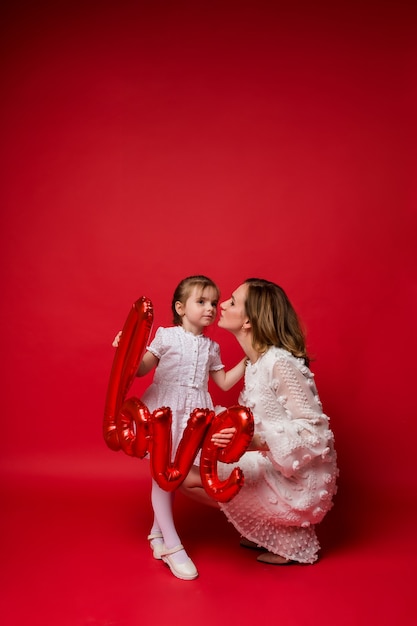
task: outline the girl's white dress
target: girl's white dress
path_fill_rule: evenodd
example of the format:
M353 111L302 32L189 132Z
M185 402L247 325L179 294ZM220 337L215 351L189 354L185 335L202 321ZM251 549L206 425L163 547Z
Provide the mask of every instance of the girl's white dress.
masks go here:
M154 339L146 349L151 352L159 359L159 363L155 371L153 381L147 389L141 399L151 412L158 408L165 407L170 407L172 412L172 460L174 456L191 413L196 408L205 408L214 409L213 402L208 390L209 371L218 370L225 368L221 361L219 345L208 337L204 335L195 335L184 330L183 326L165 328L161 327L157 329Z
M336 479L338 472L333 444L334 438L329 426L329 419L323 412L312 373L302 359L296 358L284 349L272 347L253 364L248 363L245 374L245 386L239 398L239 403L252 409L255 421L255 431L269 448L268 452L246 452L236 464L243 469L244 481L242 489L229 503L221 504L221 508L241 535L272 552L303 563L313 563L317 558L319 546L314 527L332 506L332 499L336 491ZM228 476L233 466L219 463L219 477L224 478Z

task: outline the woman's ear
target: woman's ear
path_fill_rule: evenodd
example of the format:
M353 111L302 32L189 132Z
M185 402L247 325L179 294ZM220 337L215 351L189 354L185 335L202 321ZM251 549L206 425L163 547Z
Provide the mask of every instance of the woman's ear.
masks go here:
M247 320L243 323L242 328L242 329L246 329L247 330L251 329L251 324L249 320Z

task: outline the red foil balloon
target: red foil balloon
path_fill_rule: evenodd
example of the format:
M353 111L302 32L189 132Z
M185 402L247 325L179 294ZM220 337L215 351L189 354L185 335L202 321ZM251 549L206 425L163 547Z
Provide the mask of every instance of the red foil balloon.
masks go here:
M145 457L149 449L149 439L151 415L146 405L133 396L124 402L116 418L116 428L119 442L122 450L128 455L143 458Z
M172 443L171 433L172 415L170 407L163 407L153 412L151 420L151 441L150 448L151 470L154 479L163 490L170 491L177 489L186 477L201 446L205 435L214 416L214 412L208 409L195 409L191 414L176 452L175 459L171 463Z
M203 444L201 455L200 472L203 486L208 494L215 500L219 502L228 502L238 493L243 484L244 478L242 470L238 467L233 469L229 477L222 482L217 475L217 462L230 463L237 462L242 455L247 449L252 439L254 431L254 422L252 412L248 408L240 406L233 406L214 417ZM230 443L224 448L217 448L211 441L213 434L228 427L236 427L236 432Z
M104 438L109 448L116 451L122 448L131 451L135 450L133 430L128 428L128 435L126 429L126 424L121 417L118 423L122 433L119 434L117 419L127 393L133 382L140 362L144 353L153 323L153 307L151 301L143 296L134 303L123 328L121 337L114 358L107 393L104 416L103 431ZM126 410L134 421L131 411L131 403Z

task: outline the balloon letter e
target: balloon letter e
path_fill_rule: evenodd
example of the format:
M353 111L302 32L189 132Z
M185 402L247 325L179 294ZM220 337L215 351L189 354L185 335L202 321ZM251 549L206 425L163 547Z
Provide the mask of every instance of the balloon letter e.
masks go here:
M214 417L213 421L205 438L202 449L200 471L203 486L207 493L215 500L219 502L228 502L239 492L244 480L243 472L239 467L235 467L228 478L224 482L220 480L217 474L217 460L226 463L236 463L247 449L252 439L254 431L254 422L252 413L249 408L240 406L233 406ZM219 448L213 445L211 439L214 433L228 427L236 427L236 432L230 443L224 448Z

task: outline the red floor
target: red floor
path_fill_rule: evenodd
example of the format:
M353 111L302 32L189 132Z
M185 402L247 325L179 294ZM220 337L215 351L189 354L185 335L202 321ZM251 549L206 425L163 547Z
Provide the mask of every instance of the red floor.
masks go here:
M176 513L181 536L200 573L198 580L186 582L175 579L166 566L152 558L146 539L151 519L146 464L142 463L137 478L132 478L131 464L116 478L29 478L22 475L9 480L2 493L2 540L1 623L7 626L69 626L198 625L264 623L339 625L416 625L417 621L415 582L416 550L416 515L409 512L404 501L401 515L396 503L377 500L349 505L341 492L335 507L321 527L322 559L313 566L274 567L256 563L256 552L239 547L237 534L220 512L196 504L179 495L176 504Z

